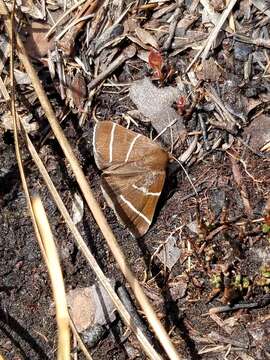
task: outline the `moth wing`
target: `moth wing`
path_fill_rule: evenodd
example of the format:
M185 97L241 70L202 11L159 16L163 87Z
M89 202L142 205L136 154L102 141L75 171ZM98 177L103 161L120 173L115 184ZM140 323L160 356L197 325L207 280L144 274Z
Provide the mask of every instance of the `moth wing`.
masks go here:
M102 189L106 200L108 204L114 211L120 222L127 227L134 237L138 238L144 235L150 227L155 211L158 200L164 185L165 177L165 171L149 171L130 177L129 175L125 176L113 173L103 174L102 179Z
M167 153L156 143L148 138L133 131L127 129L110 121L100 121L95 125L93 137L93 143L95 162L100 170L104 170L112 166L116 167L129 162L141 162L140 167L148 154L147 158L152 160L153 154L159 161L158 166L165 170L168 159Z
M139 237L145 234L151 224L157 203L165 181L165 171L168 161L168 154L160 146L144 136L127 129L110 121L103 121L97 123L94 129L93 142L95 160L98 167L103 171L102 178L102 187L104 195L109 205L115 212L120 222L127 226L130 231L135 237Z

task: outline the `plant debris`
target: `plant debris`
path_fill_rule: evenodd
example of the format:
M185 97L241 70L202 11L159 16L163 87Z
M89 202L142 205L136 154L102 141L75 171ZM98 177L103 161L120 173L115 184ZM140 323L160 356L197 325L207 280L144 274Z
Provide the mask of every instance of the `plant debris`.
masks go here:
M178 260L179 260L180 256L180 250L177 246L176 243L176 239L172 236L170 236L166 241L164 245L161 249L157 254L157 256L159 259L164 265L166 267L171 271L171 270Z

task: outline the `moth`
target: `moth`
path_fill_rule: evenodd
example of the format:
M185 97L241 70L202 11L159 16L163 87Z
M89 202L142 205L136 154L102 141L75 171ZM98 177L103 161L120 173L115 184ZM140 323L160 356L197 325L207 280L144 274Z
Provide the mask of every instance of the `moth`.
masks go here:
M163 188L166 174L166 169L169 159L169 154L156 143L144 136L110 121L100 121L95 125L93 139L93 144L94 156L97 167L102 171L102 183L101 188L108 205L113 209L120 223L127 227L130 232L134 237L138 238L144 235L150 227L158 200Z

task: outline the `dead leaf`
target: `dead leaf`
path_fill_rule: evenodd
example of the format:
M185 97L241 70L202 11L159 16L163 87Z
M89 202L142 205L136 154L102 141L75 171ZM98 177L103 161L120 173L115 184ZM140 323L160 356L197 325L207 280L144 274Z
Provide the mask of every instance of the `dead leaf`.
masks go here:
M20 8L21 11L29 16L30 16L35 19L40 20L44 18L44 16L41 10L36 6L32 0L23 0L21 5Z
M169 236L165 244L162 248L157 255L157 256L162 263L171 271L172 268L180 258L180 250L177 246L175 237L171 236Z
M0 34L0 50L1 54L0 59L0 74L1 74L4 67L5 63L9 57L10 50L10 46L9 41L6 35L4 34Z
M151 34L151 33L140 27L137 27L135 30L135 32L137 36L143 43L147 45L147 44L150 45L156 49L158 49L158 44L156 40Z
M87 89L85 79L83 75L79 72L77 72L73 77L69 85L68 83L67 91L70 104L71 107L75 107L76 108L80 111L82 108L87 96Z
M29 76L26 72L21 71L17 69L14 69L14 74L16 81L17 84L20 85L30 85L32 83Z
M257 151L264 147L269 141L270 143L270 117L264 115L260 115L252 121L250 125L244 130L244 135L249 136L250 136L250 140L249 144L251 147Z

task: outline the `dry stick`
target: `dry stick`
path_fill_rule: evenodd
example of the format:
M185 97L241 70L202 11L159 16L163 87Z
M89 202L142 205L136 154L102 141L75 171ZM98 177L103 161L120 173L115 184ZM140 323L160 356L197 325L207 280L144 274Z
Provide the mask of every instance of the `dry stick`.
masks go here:
M111 285L96 261L71 218L49 175L39 156L26 132L25 135L29 151L47 186L59 210L76 241L78 247L82 252L91 267L111 298L120 315L125 323L133 332L136 336L142 347L151 360L161 360L161 358L145 337L140 328L135 325L133 320L119 299Z
M180 17L181 15L181 8L180 10L181 2L179 1L177 1L177 7L174 13L173 18L170 24L168 33L170 34L168 36L162 47L163 52L164 51L168 51L171 46L172 42L173 39L175 35L175 31Z
M48 271L50 276L54 300L55 300L56 315L58 331L58 341L57 360L70 360L70 343L69 320L69 316L67 306L64 283L60 263L55 244L47 216L40 198L36 196L32 198L32 204L35 217L48 260Z
M119 297L125 306L128 310L134 322L144 333L147 339L151 342L152 340L152 335L145 324L142 320L138 313L137 309L134 304L125 286L121 285L122 286L118 287L116 291Z
M136 53L136 47L133 45L129 45L131 46L126 47L118 57L101 73L93 80L92 80L88 86L88 90L92 90L93 89L97 86L104 80L120 66L127 60L133 57Z
M265 294L261 299L256 302L250 303L244 303L240 304L228 305L218 307L210 308L208 314L204 314L206 315L219 313L226 312L235 311L240 309L244 309L259 308L267 306L270 304L270 296L269 294Z
M2 94L5 101L9 101L10 99L10 97L6 87L3 81L2 80L1 76L0 79L0 91Z
M39 99L43 109L54 133L72 169L86 201L112 252L122 272L125 276L131 287L137 300L144 312L148 320L165 351L170 359L180 359L179 355L171 341L168 334L161 323L143 291L138 281L131 271L126 262L124 255L119 246L103 213L90 188L86 178L74 153L58 122L54 112L46 94L36 73L29 59L23 43L18 33L16 33L18 48L18 55L25 68ZM8 10L3 0L0 0L0 13L5 15L4 21L8 33L11 38L11 29Z
M204 60L207 58L207 57L211 47L217 36L224 23L235 5L237 1L238 0L230 0L230 1L226 9L222 13L218 22L211 32L207 41L203 52L201 56L203 61Z
M207 39L200 48L191 62L188 66L186 70L184 71L187 73L198 59L203 51L204 48L207 42Z
M93 17L95 15L93 14L88 14L90 15L86 15L74 20L73 22L72 22L59 33L55 38L55 40L56 42L60 40L65 34L66 33L76 25L81 22L83 21L84 22L89 19Z

